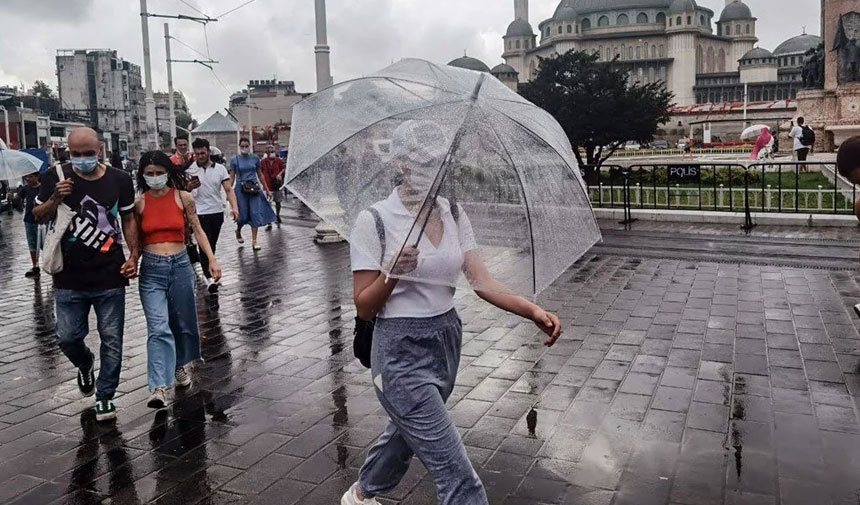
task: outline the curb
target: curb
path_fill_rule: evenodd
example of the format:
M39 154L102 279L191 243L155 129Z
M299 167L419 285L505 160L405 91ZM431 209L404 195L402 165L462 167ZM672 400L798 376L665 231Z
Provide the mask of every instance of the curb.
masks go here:
M633 208L630 212L634 218L644 221L693 223L726 224L744 224L745 215L743 212L687 211L680 210L638 209ZM758 225L783 226L860 227L859 219L852 215L846 215L769 213L753 212L752 217L754 223ZM624 208L609 209L605 208L594 208L594 214L599 219L624 220Z

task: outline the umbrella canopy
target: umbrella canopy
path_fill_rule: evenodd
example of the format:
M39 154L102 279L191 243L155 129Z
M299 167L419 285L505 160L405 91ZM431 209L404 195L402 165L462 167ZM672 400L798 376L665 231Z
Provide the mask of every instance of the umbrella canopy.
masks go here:
M316 93L294 107L286 187L351 242L351 246L376 262L386 275L404 248L425 240L431 216L453 214L456 229L444 225L441 243L419 247L423 259L415 271L394 277L451 286L465 282L464 276L452 276L432 268L435 253L441 254L445 240L458 239L464 251L476 246L491 275L503 285L473 286L478 289L503 289L535 297L601 238L570 143L561 127L552 117L485 73L438 65L409 58L367 77L339 84ZM393 217L374 230L374 216L387 209Z
M759 124L748 127L741 133L740 140L755 140L760 134L762 130L767 129L771 129L766 125L762 124Z
M39 172L44 162L36 157L20 151L4 149L0 151L0 180L14 181L26 175Z

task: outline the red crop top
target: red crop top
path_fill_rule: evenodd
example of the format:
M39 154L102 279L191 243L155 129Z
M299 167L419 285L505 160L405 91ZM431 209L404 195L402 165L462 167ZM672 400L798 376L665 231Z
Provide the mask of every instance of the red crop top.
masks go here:
M160 197L154 197L148 192L144 193L144 206L140 225L143 245L167 242L174 242L185 243L185 223L183 210L177 205L175 197L175 189L171 188L168 193Z

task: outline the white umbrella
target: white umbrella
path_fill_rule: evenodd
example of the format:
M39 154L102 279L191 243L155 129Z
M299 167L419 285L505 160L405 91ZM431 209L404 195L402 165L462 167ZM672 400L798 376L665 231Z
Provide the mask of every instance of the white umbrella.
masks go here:
M757 124L747 128L742 132L740 136L741 140L755 140L760 134L763 129L769 129L769 126L762 124Z
M14 181L26 175L39 172L44 162L36 157L24 152L13 150L0 150L0 180Z

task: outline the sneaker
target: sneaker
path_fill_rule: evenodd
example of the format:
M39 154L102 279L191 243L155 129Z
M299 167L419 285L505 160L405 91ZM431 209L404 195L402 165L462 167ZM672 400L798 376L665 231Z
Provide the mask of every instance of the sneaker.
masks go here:
M255 242L254 242L252 247L254 251L259 251L262 249L260 245Z
M359 500L356 495L357 483L355 483L346 491L341 500L341 505L380 505L378 501L374 498L368 498L363 500Z
M190 377L184 367L177 367L175 373L175 381L177 387L186 387L190 386L192 382Z
M28 278L32 278L39 277L40 275L40 271L38 267L34 267L33 269L29 270L25 273L25 277Z
M205 278L206 288L209 294L215 294L218 292L219 286L219 285L210 278L206 277L208 278Z
M100 400L96 400L95 408L96 418L97 421L103 421L112 420L116 418L116 408L114 404L111 399L102 399Z
M94 394L95 386L94 363L88 370L83 370L79 369L77 375L77 384L82 395L86 398Z
M244 244L244 240L241 234L241 231L237 229L235 233L237 242L240 244Z
M272 224L268 224L265 229L267 231L271 231L272 229Z
M160 387L155 389L149 399L147 406L154 409L161 409L165 408L167 404L166 393L166 387Z

